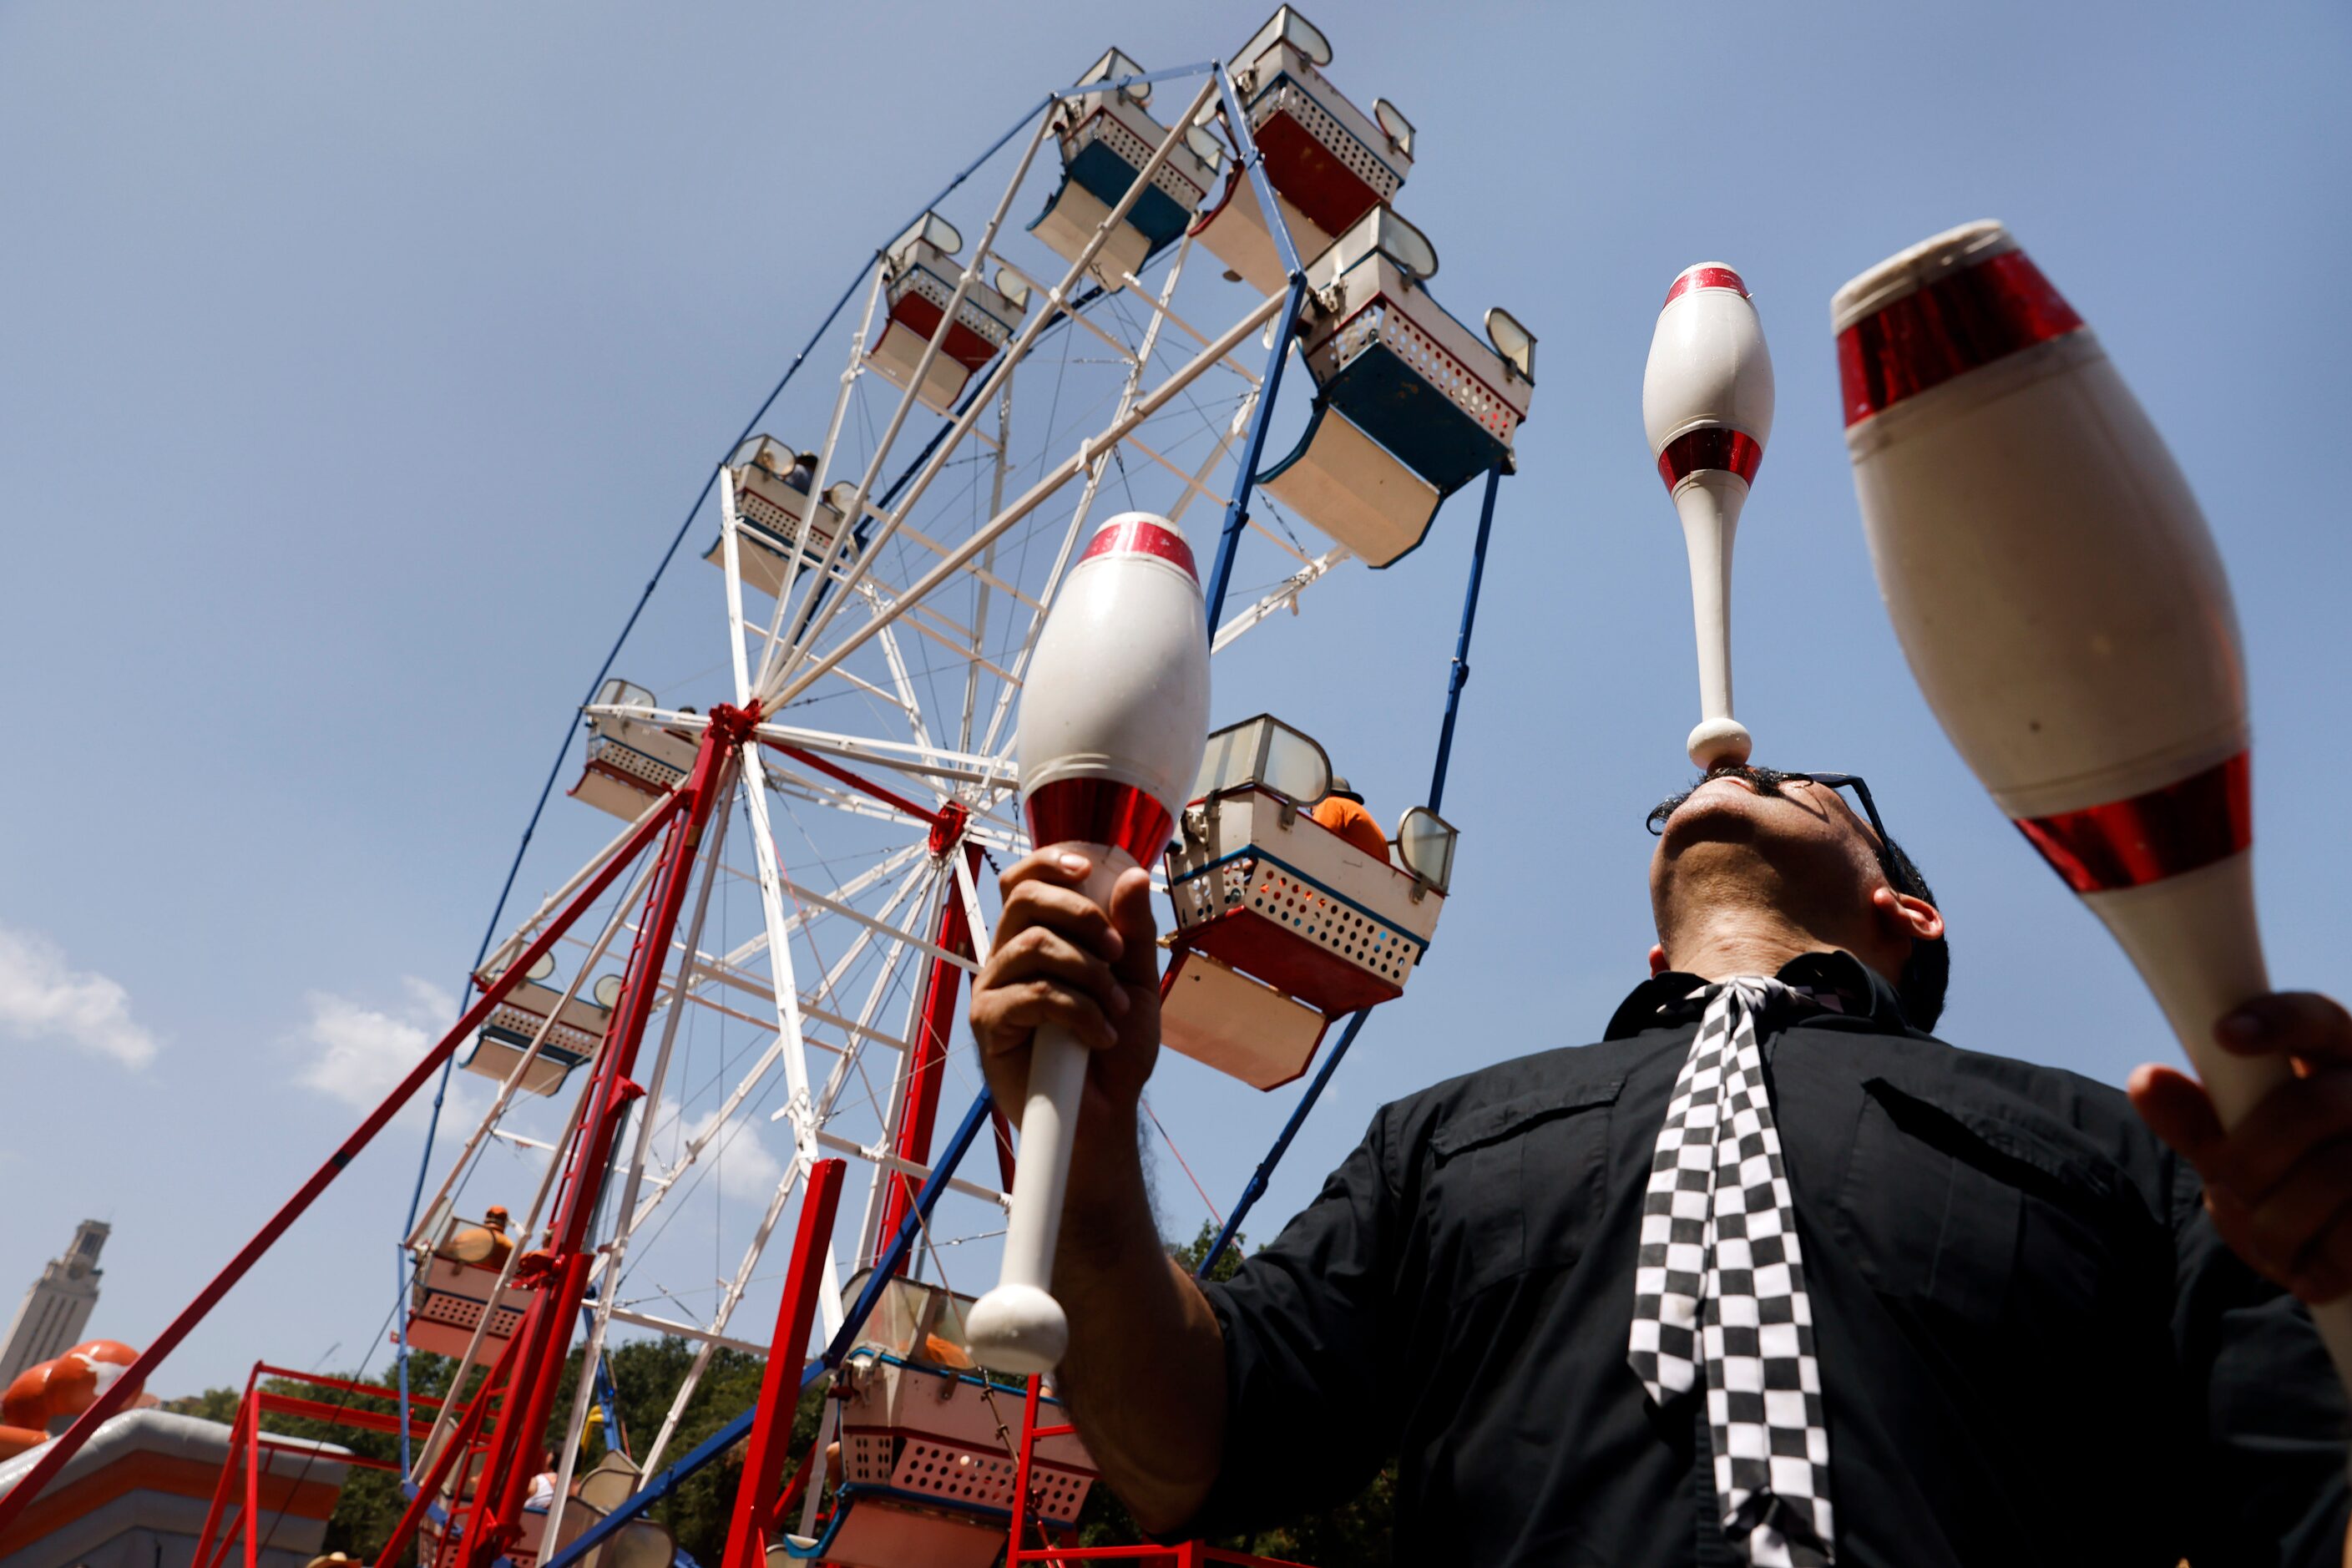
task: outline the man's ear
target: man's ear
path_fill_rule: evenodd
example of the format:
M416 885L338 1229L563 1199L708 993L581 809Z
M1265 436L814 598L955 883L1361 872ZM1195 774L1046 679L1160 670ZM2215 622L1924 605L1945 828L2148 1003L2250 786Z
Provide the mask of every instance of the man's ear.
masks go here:
M1654 944L1648 953L1648 963L1650 973L1654 977L1666 972L1669 965L1663 944Z
M1944 921L1938 910L1926 900L1910 895L1898 893L1883 883L1874 893L1873 903L1882 917L1890 921L1906 936L1915 941L1933 941L1944 936Z

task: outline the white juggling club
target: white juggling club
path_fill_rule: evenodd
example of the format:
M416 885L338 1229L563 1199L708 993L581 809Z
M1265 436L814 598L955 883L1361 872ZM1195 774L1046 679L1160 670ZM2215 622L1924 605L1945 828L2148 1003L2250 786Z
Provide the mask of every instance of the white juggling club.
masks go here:
M1691 572L1703 720L1686 740L1690 757L1702 768L1745 763L1752 748L1749 733L1734 717L1730 666L1729 588L1736 527L1772 424L1775 387L1768 349L1747 288L1737 272L1719 262L1688 267L1674 280L1658 320L1644 376L1642 410L1651 449L1683 524Z
M1106 908L1118 875L1163 853L1202 763L1209 716L1209 654L1202 595L1190 551L1178 526L1160 517L1130 511L1100 525L1062 589L1038 638L1025 681L1016 738L1024 811L1034 846L1075 849L1092 861L1087 893ZM966 1327L972 1353L986 1367L1024 1374L1051 1371L1067 1346L1067 1322L1049 1288L1088 1051L1059 1028L1048 1025L1035 1031L1000 1283L971 1310Z
M2220 559L2195 499L2159 435L2090 330L1998 223L1978 222L1927 240L1846 284L1832 300L1846 427L1865 531L1893 625L1932 710L2000 808L2112 931L2156 995L2226 1123L2234 1123L2291 1073L2284 1061L2230 1056L2210 1035L2221 1016L2270 988L2252 897L2248 719L2236 615ZM2339 1370L2352 1381L2352 1300L2315 1312Z

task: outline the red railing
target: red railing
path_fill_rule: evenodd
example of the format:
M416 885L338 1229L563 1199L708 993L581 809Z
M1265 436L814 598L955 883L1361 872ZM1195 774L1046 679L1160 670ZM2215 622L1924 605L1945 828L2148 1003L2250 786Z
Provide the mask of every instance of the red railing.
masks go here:
M1022 1564L1057 1564L1103 1561L1164 1563L1172 1568L1203 1568L1209 1564L1234 1565L1238 1568L1304 1568L1298 1564L1279 1560L1262 1558L1211 1546L1198 1540L1172 1544L1148 1544L1084 1547L1046 1543L1034 1547L1026 1543L1033 1532L1042 1540L1045 1533L1042 1521L1032 1513L1029 1479L1034 1446L1039 1439L1075 1435L1076 1426L1066 1424L1041 1427L1037 1424L1042 1378L1033 1375L1026 1390L1021 1438L1016 1458L1015 1505L1005 1568L1021 1568Z

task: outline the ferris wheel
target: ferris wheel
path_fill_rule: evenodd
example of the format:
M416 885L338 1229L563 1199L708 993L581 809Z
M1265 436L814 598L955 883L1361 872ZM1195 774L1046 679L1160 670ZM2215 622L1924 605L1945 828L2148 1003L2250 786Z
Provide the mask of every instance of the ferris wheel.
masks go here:
M1454 641L1430 794L1389 829L1338 831L1317 817L1339 784L1296 693L1270 691L1225 707L1268 711L1215 733L1160 878L1173 909L1163 1007L1168 1045L1263 1090L1318 1069L1268 1166L1373 1008L1401 994L1433 935L1449 886L1455 834L1439 810L1489 521L1533 388L1535 337L1499 308L1475 331L1435 300L1436 247L1394 210L1418 133L1385 98L1366 111L1328 79L1329 41L1286 5L1226 61L1154 73L1114 48L1032 107L871 255L719 464L583 710L567 795L526 833L519 876L551 890L478 958L474 1005L436 1057L465 1070L447 1136L430 1143L407 1231L397 1353L430 1350L493 1370L468 1411L450 1402L403 1457L435 1561L479 1568L496 1554L565 1564L619 1530L662 1465L712 1352L730 1345L799 1368L814 1315L832 1371L869 1320L934 1338L983 1279L1018 1151L959 1029L962 982L989 951L993 866L1025 853L1012 722L1039 632L1094 530L1118 512L1153 512L1199 547L1213 655L1222 657L1342 568L1381 569L1428 542L1445 498L1473 488L1479 515L1441 539L1469 560ZM930 1481L838 1428L845 1473L869 1463L877 1495L929 1491L926 1508L866 1510L902 1534L922 1520L921 1562L961 1561L940 1510L1022 1493L993 1405ZM600 1418L600 1352L622 1333L677 1334L698 1348L658 1431L635 1434L571 1496L583 1431ZM554 1416L568 1433L549 1517L520 1518L537 1431ZM1070 1516L1084 1494L1082 1459L1040 1455ZM578 1333L589 1370L562 1413L554 1384ZM832 1540L800 1555L883 1562L898 1548ZM1306 405L1286 456L1270 447L1283 393ZM781 1276L781 1307L746 1312Z
M987 866L1024 853L1011 727L1038 631L1092 529L1116 511L1150 510L1214 546L1203 578L1219 655L1349 560L1381 568L1423 543L1446 495L1487 479L1475 558L1532 389L1534 337L1499 309L1474 334L1430 293L1437 251L1391 205L1412 163L1414 127L1383 98L1367 114L1328 79L1329 42L1286 6L1223 68L1151 73L1114 48L1000 139L877 252L793 368L840 369L782 385L718 468L702 515L709 574L665 585L682 603L667 642L630 643L588 704L571 808L624 825L478 966L486 994L599 877L605 899L518 975L459 1059L496 1086L405 1237L415 1261L405 1344L492 1362L518 1339L551 1270L575 1253L591 1364L614 1331L677 1333L699 1347L659 1432L634 1435L636 1476L658 1468L715 1346L779 1350L737 1315L820 1163L845 1159L863 1177L815 1271L816 1313L828 1340L854 1325L847 1286L903 1267L884 1255L907 1239L933 1283L971 1288L982 1271L948 1250L1000 1231L1015 1148L957 1030L961 981L988 951ZM1339 1022L1399 994L1433 934L1449 881L1454 834L1430 801L1409 812L1379 858L1312 818L1333 785L1330 764L1295 712L1221 731L1164 874L1176 909L1166 1013L1169 1045L1262 1089L1300 1077ZM729 1187L709 1170L762 1120L789 1135L790 1151L724 1275L687 1291L662 1260L678 1208ZM535 1193L490 1217L478 1179L501 1146L542 1155ZM1276 458L1267 437L1294 346L1313 394L1296 450ZM571 1412L564 1480L597 1401L583 1377ZM942 1103L974 1100L959 1135L939 1147ZM994 1156L953 1168L976 1141Z

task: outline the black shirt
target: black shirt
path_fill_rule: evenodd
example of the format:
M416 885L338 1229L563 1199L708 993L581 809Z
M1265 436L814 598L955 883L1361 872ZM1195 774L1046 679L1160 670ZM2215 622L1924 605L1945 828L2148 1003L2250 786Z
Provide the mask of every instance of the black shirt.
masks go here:
M1811 1013L1762 1041L1811 1292L1831 1441L1838 1561L1848 1568L2119 1564L2338 1564L2347 1533L2346 1403L2305 1311L2230 1254L2205 1216L2195 1175L2148 1132L2119 1091L2065 1071L1956 1049L1906 1025L1887 985L1848 954L1817 952L1784 967L1783 981L1843 996L1845 1014ZM1223 1475L1192 1531L1222 1534L1345 1500L1395 1456L1398 1563L1644 1568L1738 1561L1717 1522L1701 1393L1654 1408L1626 1361L1643 1195L1656 1135L1697 1020L1696 977L1669 973L1634 990L1599 1044L1527 1056L1388 1105L1313 1204L1209 1298L1223 1329L1230 1402Z

